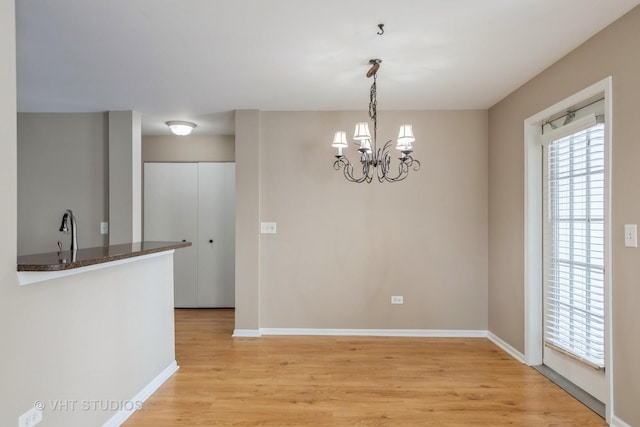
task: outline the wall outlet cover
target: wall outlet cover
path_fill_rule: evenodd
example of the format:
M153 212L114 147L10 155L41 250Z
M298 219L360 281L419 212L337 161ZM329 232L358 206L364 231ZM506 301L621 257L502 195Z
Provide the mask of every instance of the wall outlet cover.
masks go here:
M403 296L392 296L391 299L391 304L403 304Z
M18 426L21 427L33 427L40 423L43 419L43 412L35 407L34 407L29 410L20 416L18 420L19 421Z
M625 224L624 228L625 236L625 246L629 247L638 248L637 229L637 224Z
M261 234L276 234L276 223L274 222L262 222L261 225Z

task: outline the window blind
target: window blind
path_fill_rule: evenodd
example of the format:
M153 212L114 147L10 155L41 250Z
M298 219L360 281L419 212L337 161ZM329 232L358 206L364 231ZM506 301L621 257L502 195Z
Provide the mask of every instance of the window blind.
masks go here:
M546 219L544 226L544 334L545 344L570 355L596 368L604 368L604 227L605 223L604 160L604 124L598 124L594 116L576 122L563 131L546 138L544 199Z

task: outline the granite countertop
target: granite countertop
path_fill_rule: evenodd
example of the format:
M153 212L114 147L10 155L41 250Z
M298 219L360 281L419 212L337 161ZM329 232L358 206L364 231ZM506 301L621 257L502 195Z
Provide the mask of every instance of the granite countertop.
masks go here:
M35 271L39 272L68 270L77 268L129 258L191 246L191 242L151 241L139 242L109 246L79 249L73 254L68 250L60 252L54 252L31 255L19 256L17 259L17 271Z

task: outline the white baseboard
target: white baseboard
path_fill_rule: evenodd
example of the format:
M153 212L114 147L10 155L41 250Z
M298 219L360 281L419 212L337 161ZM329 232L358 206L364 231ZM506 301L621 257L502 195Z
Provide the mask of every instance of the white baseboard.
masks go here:
M521 363L525 364L525 359L524 355L513 347L491 332L488 332L487 338L510 355L515 359Z
M261 336L261 330L257 329L234 329L234 331L232 337L237 338L257 338Z
M613 427L630 427L632 426L628 424L619 418L612 414L610 426Z
M440 330L418 329L322 329L300 328L262 328L258 331L263 335L285 335L290 336L294 335L303 336L369 336L392 337L435 337L458 338L487 338L487 330Z
M432 337L455 338L487 338L518 361L524 364L524 355L507 343L492 333L486 330L444 330L422 329L326 329L304 328L261 328L256 330L252 329L235 329L232 337L241 338L257 338L264 335L279 336L368 336L391 337Z
M174 373L180 368L175 360L157 376L146 386L131 399L132 405L130 406L135 406L145 401ZM129 409L124 409L119 411L110 418L102 427L120 427L140 406Z

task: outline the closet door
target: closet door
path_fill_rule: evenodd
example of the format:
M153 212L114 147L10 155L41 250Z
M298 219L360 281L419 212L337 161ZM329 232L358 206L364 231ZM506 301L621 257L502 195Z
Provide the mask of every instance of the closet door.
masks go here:
M199 230L198 243L198 307L235 307L235 163L200 163L198 175L199 183Z
M198 165L194 163L144 163L144 239L148 241L180 241L184 240L192 242L192 246L174 251L174 297L175 307L198 307L198 279L197 275L198 259L197 253L198 241Z

